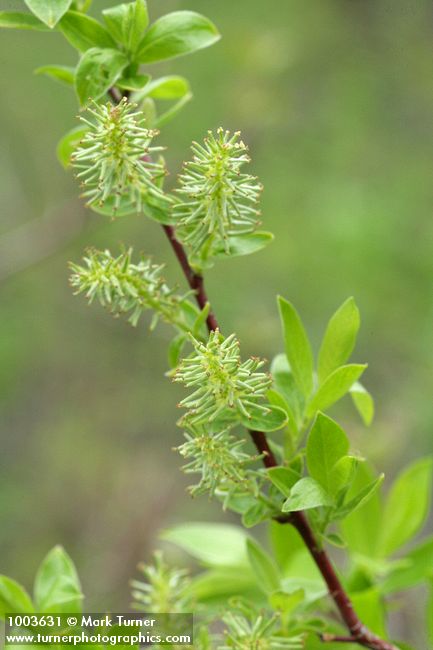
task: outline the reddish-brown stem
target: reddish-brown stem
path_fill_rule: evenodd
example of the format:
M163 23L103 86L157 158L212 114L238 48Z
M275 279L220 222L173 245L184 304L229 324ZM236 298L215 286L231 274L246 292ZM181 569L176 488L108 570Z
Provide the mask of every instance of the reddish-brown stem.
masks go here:
M203 276L195 272L190 265L184 247L177 239L175 235L175 231L173 227L169 225L163 225L163 229L179 262L190 288L194 291L198 306L202 309L209 303L205 290ZM210 311L206 321L209 331L214 331L219 328L215 315Z
M294 512L279 517L275 520L282 524L290 523L297 529L324 579L328 587L329 593L338 609L342 618L350 633L350 637L331 637L336 641L356 643L372 650L398 650L393 645L377 637L366 628L358 618L351 601L338 577L331 561L327 553L318 543L306 516L303 512ZM164 224L163 228L183 271L190 288L194 290L197 303L201 309L209 302L205 289L202 275L196 273L190 266L186 252L182 244L177 240L174 227ZM250 430L250 435L258 451L262 456L263 463L267 469L278 465L277 461L263 432ZM209 332L218 329L218 323L214 314L210 312L207 319L207 325ZM331 639L323 637L323 641Z

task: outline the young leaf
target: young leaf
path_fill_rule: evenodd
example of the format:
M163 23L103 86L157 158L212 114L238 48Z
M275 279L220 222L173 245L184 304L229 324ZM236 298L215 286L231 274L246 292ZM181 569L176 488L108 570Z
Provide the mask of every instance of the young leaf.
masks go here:
M43 31L50 31L50 28L45 23L41 21L33 15L28 13L12 12L0 11L0 28L7 28L24 30Z
M80 52L84 52L93 47L106 48L116 48L116 44L106 29L97 21L89 16L76 11L68 11L59 22L58 27L70 44Z
M193 557L210 566L230 566L235 567L248 565L248 560L246 552L246 543L247 535L241 528L233 525L209 523L194 523L177 526L166 531L161 535L162 539L173 543L181 548Z
M360 323L359 311L353 298L349 298L343 304L335 313L330 320L327 327L320 350L318 360L318 369L319 383L321 383L336 369L346 363L354 348Z
M5 613L30 613L34 612L33 603L24 588L15 581L5 576L0 576L0 618L4 618Z
M379 553L385 557L393 553L413 537L422 527L428 514L432 479L432 458L424 458L411 464L396 480L387 498L381 529L381 534L379 544Z
M287 423L287 415L285 411L279 407L270 404L266 405L267 413L257 406L250 406L248 417L243 414L240 414L240 419L243 425L251 429L252 429L264 432L270 432L278 430L285 426Z
M288 498L284 503L282 509L283 512L290 512L309 509L322 506L328 506L332 505L332 500L323 488L317 481L310 477L305 477L298 481L293 487Z
M255 502L247 511L243 513L242 518L242 524L247 528L251 528L266 520L270 518L270 512L268 507L262 503Z
M269 521L269 537L273 555L276 559L279 567L286 573L285 568L288 564L295 561L296 556L304 551L304 544L297 530L290 526L280 524L275 521Z
M275 467L268 469L267 474L269 478L273 484L286 498L289 497L291 488L301 479L298 473L292 469L288 467Z
M370 394L360 382L355 382L349 391L355 406L361 416L365 425L369 426L373 420L374 414L374 400Z
M304 592L301 588L297 590L289 593L282 591L278 591L270 595L269 602L272 608L286 615L289 614L304 600L305 596Z
M171 341L168 350L168 358L169 364L171 368L176 368L181 358L182 351L184 346L187 341L187 338L185 334L179 334Z
M172 75L174 76L167 76L156 79L147 84L145 88L134 97L135 101L139 102L146 97L151 97L155 99L170 100L180 98L189 93L190 91L190 86L187 80L184 77Z
M351 482L357 467L360 461L360 459L350 455L346 455L341 458L334 466L331 470L330 475L330 490L333 495L337 495L343 488L347 488Z
M102 97L121 75L122 71L128 63L126 56L117 50L109 49L91 48L84 53L77 67L75 84L77 92L81 105L85 105L90 99L97 100Z
M324 411L342 398L350 389L362 374L367 367L367 364L350 364L340 367L331 373L320 387L311 400L307 408L307 418L313 417L316 412L320 410Z
M377 540L382 524L381 502L378 488L384 479L383 475L376 479L371 468L365 463L361 463L358 467L352 484L346 497L347 503L335 514L339 518L345 518L341 525L344 534L344 538L352 552L374 558L376 554Z
M278 354L272 361L270 372L273 378L276 391L280 394L289 407L289 416L291 419L290 425L292 428L295 424L295 429L299 428L302 418L304 405L304 401L295 381L294 377L288 362L286 354Z
M65 612L77 613L81 612L81 606L82 596L80 584L76 570L72 561L65 551L60 546L56 546L48 554L40 566L36 576L34 590L35 605L38 612L60 613Z
M257 594L256 580L249 566L237 567L235 571L231 568L220 568L212 569L202 572L194 579L192 588L194 599L201 603L208 603L226 605L228 599L234 596L238 598L243 595L247 596L252 593ZM209 650L211 649L204 645L203 650Z
M48 65L37 68L34 72L38 75L44 75L49 77L64 84L69 85L73 85L75 78L75 70L73 67L57 65Z
M216 257L239 256L249 255L258 252L267 246L273 241L274 237L272 233L260 231L256 231L256 232L244 235L230 237L226 245L220 241L218 247L214 248L212 254Z
M249 560L254 573L255 573L259 587L267 593L275 592L281 588L281 583L278 570L272 559L260 545L254 539L247 539L247 551Z
M149 21L146 0L136 0L133 2L120 4L102 11L104 19L110 33L116 41L124 45L128 52L135 52L138 46Z
M45 23L49 28L53 28L70 7L72 0L24 0L25 3L35 16Z
M313 357L309 341L301 320L298 313L291 303L279 296L278 300L283 328L287 358L297 385L305 397L309 397L313 387Z
M363 488L351 499L337 510L334 516L335 519L341 519L356 512L358 509L363 507L370 499L381 485L384 479L384 474L382 474Z
M71 164L71 156L74 151L84 136L88 129L87 127L79 126L66 133L59 142L57 146L57 156L61 164L66 168Z
M405 590L413 587L423 581L433 578L433 538L431 535L408 553L404 558L403 563L398 565L396 569L386 576L381 586L381 591L385 595Z
M163 16L151 25L140 44L137 53L137 61L144 63L150 63L184 55L209 46L219 40L220 35L213 23L203 16L193 11L178 11Z
M332 472L335 465L342 457L346 455L349 449L349 442L345 433L337 423L330 418L319 412L309 435L307 445L307 464L310 475L321 484L328 494L333 492L333 476Z
M150 79L150 75L136 75L134 76L122 76L116 83L117 87L127 90L134 91L142 89L143 87L147 85Z

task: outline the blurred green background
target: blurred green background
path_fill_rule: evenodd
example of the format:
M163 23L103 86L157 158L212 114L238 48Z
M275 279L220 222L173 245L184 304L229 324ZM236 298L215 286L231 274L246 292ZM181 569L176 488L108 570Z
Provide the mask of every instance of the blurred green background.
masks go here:
M169 144L167 157L174 179L193 139L218 126L241 130L253 156L253 169L265 186L262 206L264 227L277 235L273 245L256 256L225 261L208 274L209 293L226 332L237 331L245 352L271 357L282 349L274 295L281 293L297 305L317 346L329 315L348 295L355 295L364 320L355 359L371 363L364 381L377 400L377 417L369 430L362 428L348 401L335 411L351 432L354 446L391 475L408 459L430 451L433 421L432 380L432 224L433 4L428 0L158 0L148 0L152 17L181 7L201 11L214 20L224 36L216 47L154 69L155 74L177 72L190 78L196 98L161 134L160 143ZM184 520L230 519L204 498L192 501L183 488L187 483L178 470L181 461L171 449L180 440L175 404L182 392L164 377L169 330L162 326L151 335L144 320L137 330L72 296L68 283L67 260L78 260L87 244L115 247L122 241L167 262L167 276L175 281L179 274L159 226L137 217L111 222L83 209L72 174L65 173L56 160L55 145L64 132L75 125L77 103L70 90L33 74L33 68L48 63L75 64L76 55L59 34L0 32L1 99L0 104L0 389L1 411L0 492L0 570L28 584L39 560L53 544L62 542L77 563L89 600L103 610L129 604L127 582L140 559L149 559L159 528ZM22 1L0 1L0 9L20 10ZM115 2L94 2L95 11Z

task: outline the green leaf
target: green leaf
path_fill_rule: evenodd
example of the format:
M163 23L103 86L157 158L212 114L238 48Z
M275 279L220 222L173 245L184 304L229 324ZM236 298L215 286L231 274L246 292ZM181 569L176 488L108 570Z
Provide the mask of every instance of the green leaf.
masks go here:
M56 546L46 557L39 568L36 576L34 590L35 605L38 612L60 613L65 612L77 613L81 612L82 593L80 584L76 570L72 561L62 547Z
M135 52L141 40L149 21L148 16L147 5L144 0L137 0L133 2L121 4L102 11L104 19L110 33L116 41L124 45L128 52Z
M191 523L181 525L167 530L161 535L162 539L174 543L195 558L210 566L230 566L235 567L249 565L246 550L246 543L247 535L241 528L233 525L209 523Z
M242 524L247 528L251 528L266 520L271 518L272 514L270 512L269 508L264 504L255 502L250 508L243 513L242 518Z
M338 518L345 518L341 524L345 539L352 552L361 554L370 557L375 557L376 553L377 540L382 524L382 517L380 496L377 490L383 480L383 475L376 479L368 464L362 463L358 467L352 484L346 497L347 503L343 506L342 510L337 512Z
M344 364L350 356L355 345L360 323L359 311L353 298L351 297L338 309L329 321L321 346L318 359L318 369L319 383L321 383L335 370Z
M274 238L273 234L269 232L257 231L258 232L239 236L230 237L227 243L220 243L218 248L213 249L212 255L216 257L239 256L249 255L258 252L270 244Z
M387 556L393 553L419 532L425 522L429 509L432 478L432 458L424 458L411 464L397 479L393 485L387 498L381 529L381 534L379 544L379 553L383 556Z
M115 83L128 63L128 61L124 54L114 49L109 49L91 48L84 53L78 65L76 73L76 90L81 104L85 105L90 99L97 100L105 94Z
M116 83L117 87L127 90L134 91L139 90L144 87L148 83L150 79L150 75L136 75L134 76L122 76Z
M289 498L284 503L282 509L283 512L290 512L309 509L322 506L328 506L332 505L332 501L330 497L319 483L311 477L305 477L296 483L291 490Z
M78 126L65 134L58 143L57 148L57 156L60 162L65 168L69 167L72 154L84 136L88 129L83 126Z
M240 597L238 596L249 595L253 592L257 596L256 580L249 566L244 567L236 567L236 572L231 568L221 568L213 569L200 573L193 581L191 588L191 593L198 602L226 604L228 599L233 596Z
M291 488L300 480L300 476L297 472L292 469L288 467L275 467L267 470L267 475L273 484L286 498L289 497Z
M337 511L334 518L344 518L362 508L371 498L383 482L385 475L383 473L363 488L352 498L340 508Z
M360 460L359 458L349 455L344 456L335 464L330 473L330 477L331 491L333 495L337 495L340 491L349 486L353 478Z
M295 561L298 554L303 552L305 548L303 541L298 532L292 527L285 524L281 524L275 521L269 521L269 535L273 553L279 565L285 573L285 567L290 563Z
M137 60L142 63L150 63L184 55L212 45L219 40L220 36L215 26L205 17L193 11L178 11L165 15L152 24L140 44L137 53Z
M103 205L92 204L91 206L87 206L93 211L99 214L113 218L112 217L115 212L116 218L127 216L136 213L136 206L131 202L130 197L126 195L120 198L120 203L116 205L115 197L111 196L107 197Z
M355 382L349 391L355 406L362 418L365 425L369 426L373 420L374 414L374 400L370 394L360 382Z
M182 351L184 346L187 341L187 338L185 334L178 334L170 343L168 350L168 358L169 364L171 368L176 368L178 365L181 357Z
M313 387L313 357L309 341L301 320L298 313L292 304L279 296L278 300L283 328L286 354L292 373L297 384L302 393L305 397L309 397Z
M43 31L50 31L50 28L32 14L16 12L12 12L0 11L0 28L7 28L24 30Z
M350 364L340 367L331 373L320 387L311 400L307 408L307 418L312 418L317 411L323 411L327 409L342 398L346 394L367 368L367 364Z
M64 84L69 85L74 85L75 77L75 70L73 67L57 65L46 65L36 69L34 72L38 75L44 75L49 77Z
M270 371L273 378L276 391L280 394L286 403L289 409L290 427L295 426L296 430L301 424L304 405L304 400L297 386L292 372L285 354L278 354L273 360L271 366Z
M45 23L48 27L53 28L70 7L72 0L24 0L25 3L35 16Z
M137 103L146 97L151 97L155 99L168 100L181 98L190 92L190 86L188 81L184 77L172 75L174 76L167 76L156 79L147 84L148 85L133 98Z
M30 613L34 612L33 604L29 596L23 587L15 581L5 576L0 575L0 618L4 619L4 615L8 613Z
M270 405L265 405L268 410L267 414L257 407L249 407L249 413L250 417L247 417L241 414L241 423L248 428L265 432L270 432L281 429L283 427L287 424L287 415L285 411L279 407L269 404Z
M68 11L61 20L58 27L70 44L80 52L84 52L93 47L106 48L116 48L115 42L111 37L107 30L97 21L89 16L75 11Z
M404 557L403 564L399 564L397 568L386 576L381 585L381 591L385 595L406 590L415 586L424 580L433 578L433 537L431 536L423 541L413 549Z
M324 489L329 493L335 492L333 469L336 464L342 457L346 455L349 449L349 442L344 431L334 420L319 412L309 435L307 445L307 464L310 475L321 484Z
M256 576L258 586L266 593L271 593L277 591L282 587L278 570L272 559L260 545L254 539L247 539L247 551L249 560L254 573Z

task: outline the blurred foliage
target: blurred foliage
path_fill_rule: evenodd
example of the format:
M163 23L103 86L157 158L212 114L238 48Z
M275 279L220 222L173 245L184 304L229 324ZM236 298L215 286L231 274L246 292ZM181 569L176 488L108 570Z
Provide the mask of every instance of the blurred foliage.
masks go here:
M179 73L189 77L195 97L175 121L163 129L158 143L171 143L166 159L174 173L188 154L189 143L215 128L241 129L253 156L252 170L266 186L262 202L263 226L276 234L276 241L253 261L243 258L222 262L208 273L209 292L221 322L242 340L245 354L273 355L281 350L278 316L273 295L282 293L298 305L317 344L321 337L320 325L348 295L355 295L362 317L358 354L371 362L363 381L377 400L377 419L367 431L352 415L350 406L338 406L360 451L373 457L392 475L402 460L431 449L432 403L432 248L433 238L431 164L433 145L431 118L433 108L432 57L433 7L428 0L310 0L306 2L243 0L216 3L209 0L148 0L152 16L183 7L205 12L218 26L224 37L218 45L193 57L158 65L158 74ZM159 527L188 518L212 520L220 507L202 500L193 501L179 487L183 482L172 447L179 442L174 404L181 391L165 379L168 331L162 327L150 335L143 320L137 331L74 298L67 284L67 260L78 260L85 245L104 247L123 241L168 262L167 277L173 283L180 277L159 227L139 217L112 222L86 211L76 197L76 183L56 161L55 146L62 134L74 125L78 108L68 89L32 74L33 68L56 61L72 66L76 59L57 34L1 32L2 98L0 104L0 267L2 318L0 322L0 406L2 415L0 467L1 571L28 582L40 557L57 542L65 545L85 577L84 591L105 608L128 603L126 583L139 559L148 559ZM21 10L19 0L2 0L0 10ZM167 466L170 479L161 484L161 467ZM95 9L115 3L95 1ZM415 603L410 626L416 628Z

